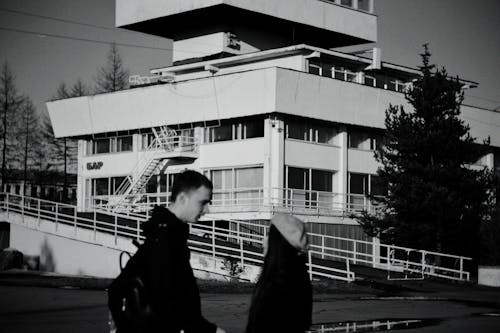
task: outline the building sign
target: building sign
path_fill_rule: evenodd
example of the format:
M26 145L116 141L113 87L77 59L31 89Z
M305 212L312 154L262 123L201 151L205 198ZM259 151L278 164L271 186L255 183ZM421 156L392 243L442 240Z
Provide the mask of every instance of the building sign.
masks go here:
M103 162L101 161L97 161L99 162L89 162L85 165L87 165L87 170L99 170L103 166Z

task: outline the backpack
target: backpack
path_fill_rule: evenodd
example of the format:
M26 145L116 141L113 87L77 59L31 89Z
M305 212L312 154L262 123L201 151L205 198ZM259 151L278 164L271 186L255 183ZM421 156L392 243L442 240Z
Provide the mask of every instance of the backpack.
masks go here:
M120 265L121 273L113 281L108 288L108 305L111 317L110 320L110 333L116 333L139 332L145 332L148 320L151 314L151 307L148 300L146 291L139 267L142 253L139 254L144 245L139 245L135 242L133 243L139 248L133 256L129 253L125 251L120 253ZM124 268L122 266L122 260L124 255L128 255L130 259Z

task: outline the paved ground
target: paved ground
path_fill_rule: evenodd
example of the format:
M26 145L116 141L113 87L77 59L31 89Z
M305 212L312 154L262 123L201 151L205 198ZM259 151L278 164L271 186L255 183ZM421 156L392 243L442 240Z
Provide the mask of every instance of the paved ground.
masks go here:
M314 310L313 319L317 333L322 327L324 332L366 332L402 329L406 332L500 332L500 290L492 288L482 288L464 285L452 285L429 282L411 282L403 284L384 285L368 283L355 285L338 283L315 285ZM106 281L84 279L83 286L96 289L74 289L71 285L78 285L78 279L52 276L42 278L35 276L20 278L20 274L0 275L0 332L8 333L37 332L107 332L107 320L106 294L102 287ZM206 317L227 329L228 333L243 333L244 329L252 285L229 286L201 282L203 312ZM217 293L207 293L211 290L217 290Z

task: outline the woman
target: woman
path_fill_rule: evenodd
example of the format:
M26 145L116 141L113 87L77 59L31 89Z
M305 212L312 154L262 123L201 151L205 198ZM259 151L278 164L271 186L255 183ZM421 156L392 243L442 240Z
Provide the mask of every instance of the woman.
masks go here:
M275 215L271 221L263 268L252 297L246 333L261 333L272 332L303 333L311 326L312 304L312 290L306 266L307 240L305 227L303 222L296 218L288 215Z

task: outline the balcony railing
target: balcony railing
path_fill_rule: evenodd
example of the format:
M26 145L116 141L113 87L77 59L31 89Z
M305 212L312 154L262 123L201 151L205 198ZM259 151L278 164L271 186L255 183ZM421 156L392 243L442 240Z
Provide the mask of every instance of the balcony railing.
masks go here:
M292 213L310 215L343 215L347 213L357 213L365 211L374 213L378 206L370 200L368 196L361 194L351 194L283 188L239 188L226 190L214 189L210 211L214 213L256 211L284 211ZM135 200L119 200L119 196L108 195L94 196L88 199L88 206L108 210L112 202L135 202L128 207L124 207L119 211L141 212L149 210L155 205L168 206L171 193L144 193L136 195Z

